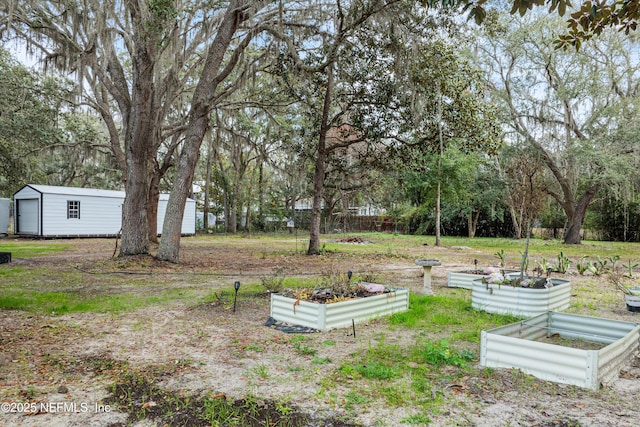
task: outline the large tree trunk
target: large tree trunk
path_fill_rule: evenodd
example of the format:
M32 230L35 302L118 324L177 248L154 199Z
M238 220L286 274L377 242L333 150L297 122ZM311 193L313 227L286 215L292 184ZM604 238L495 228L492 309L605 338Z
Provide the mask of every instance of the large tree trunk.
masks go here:
M139 155L133 155L127 156L127 179L125 183L125 191L126 195L122 208L122 240L120 248L119 256L125 256L141 254L145 254L149 252L148 230L146 210L146 206L148 197L148 169L145 160L147 158L146 153Z
M180 158L177 172L167 206L162 231L162 236L156 258L176 263L179 262L179 250L183 216L187 198L192 190L192 185L195 168L199 155L199 148L208 126L208 112L195 119L190 123L188 132Z
M567 227L564 238L564 244L581 244L581 235L580 235L582 227L586 214L588 208L599 189L600 185L594 185L586 190L582 197L578 201L575 208L571 207L563 206L564 210L567 215Z
M328 77L323 106L315 167L314 180L314 190L310 230L310 239L308 251L308 255L315 255L319 254L320 244L321 205L324 185L325 171L327 155L326 139L329 128L329 110L331 102L333 79L333 71L331 65L327 67Z
M242 45L238 46L221 72L221 65L239 25L251 16L248 12L251 2L247 0L233 0L229 4L226 12L207 54L201 77L194 91L186 134L164 220L162 235L157 255L159 259L177 263L179 259L179 252L182 222L186 200L192 189L192 183L201 145L209 125L209 117L217 87L232 71L240 57L242 51L251 39L248 35L244 40Z
M134 61L133 66L132 108L128 120L129 125L125 137L126 163L127 176L125 184L125 190L126 194L122 210L122 240L119 256L142 254L148 253L149 249L147 214L147 206L150 180L149 173L152 161L155 155L152 151L154 144L153 122L154 102L154 62L150 51L144 48L144 44L137 40L137 45L140 50Z
M472 209L468 214L468 237L470 238L474 238L476 234L478 221L480 212L478 211L474 212Z

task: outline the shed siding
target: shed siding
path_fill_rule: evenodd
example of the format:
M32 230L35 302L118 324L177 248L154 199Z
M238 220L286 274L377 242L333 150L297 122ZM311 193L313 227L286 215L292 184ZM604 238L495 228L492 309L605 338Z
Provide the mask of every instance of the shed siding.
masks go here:
M120 232L122 220L122 207L126 193L119 191L102 190L35 185L27 185L14 194L14 201L23 200L23 206L29 208L25 215L25 221L21 227L16 228L16 234L30 234L45 237L72 237L115 236ZM195 235L195 209L196 205L194 199L187 199L181 230L183 235ZM164 217L169 195L161 194L158 210L158 234L161 234ZM80 218L67 218L67 201L80 201ZM38 203L29 203L27 200L35 201ZM15 202L14 208L20 204Z
M195 200L191 199L187 199L182 223L182 234L189 235L194 235L196 228L196 204Z
M195 200L191 199L187 199L184 212L181 228L181 233L184 235L191 235L195 234L196 223L195 219L196 213L196 207ZM169 194L161 194L158 206L158 211L157 215L158 219L157 224L157 234L161 235L169 197Z
M39 199L41 195L42 194L29 186L25 186L14 195L14 200L21 199L31 199L35 198Z
M43 194L43 223L42 236L79 236L102 235L117 235L121 227L121 220L123 199L110 197L97 197L77 195L51 194ZM67 218L67 201L80 201L80 218Z

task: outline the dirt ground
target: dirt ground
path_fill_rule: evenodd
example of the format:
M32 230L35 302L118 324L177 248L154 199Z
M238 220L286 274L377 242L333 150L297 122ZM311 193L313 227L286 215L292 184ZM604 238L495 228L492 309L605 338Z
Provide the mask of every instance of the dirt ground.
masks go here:
M309 356L291 351L292 335L264 326L269 316L269 298L244 298L241 286L235 314L230 303L235 279L248 284L282 269L287 275L326 274L332 272L376 272L415 292L422 287L421 269L411 261L426 254L442 260L442 266L432 269L435 294L447 294L446 274L479 257L485 265L496 261L465 248L417 248L411 253L365 256L334 253L313 257L290 254L248 238L225 245L203 239L185 241L178 266L143 257L129 260L111 259L115 247L112 240L89 239L68 241L74 248L52 255L12 261L14 266L46 268L52 276L78 270L87 278L74 291L85 293L134 292L153 293L155 289L168 286L215 296L207 303L173 302L121 313L32 314L19 311L0 311L0 401L1 405L0 426L90 426L111 427L129 425L128 414L110 399L121 364L141 369L163 365L163 374L157 377L161 388L185 394L211 392L235 398L250 394L266 400L285 400L311 417L310 425L340 425L345 418L360 426L400 426L402 420L415 413L410 405L395 407L375 401L348 411L343 403L350 384L338 384L332 398L319 392L326 373L336 369L342 360L365 349L388 329L384 320L358 325L355 338L350 328L309 334L310 341L319 349L317 356L332 360L328 364L312 365ZM640 360L637 356L621 372L620 377L597 392L541 381L507 370L495 370L488 379L476 362L468 376L453 384L440 384L446 402L437 413L430 414L431 426L640 426ZM603 302L598 308L598 316L638 322L640 314L628 313L621 302ZM415 330L387 334L387 342L409 342ZM575 290L587 278L572 276ZM151 419L134 423L138 427L156 425ZM109 278L118 278L118 286L109 286ZM151 400L140 405L156 405ZM146 285L136 283L143 277ZM326 341L336 345L323 346Z

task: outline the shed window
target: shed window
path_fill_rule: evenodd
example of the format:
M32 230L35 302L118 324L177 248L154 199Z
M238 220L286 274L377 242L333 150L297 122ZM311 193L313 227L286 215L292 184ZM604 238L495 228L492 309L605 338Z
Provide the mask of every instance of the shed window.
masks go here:
M67 201L67 219L80 219L80 201Z

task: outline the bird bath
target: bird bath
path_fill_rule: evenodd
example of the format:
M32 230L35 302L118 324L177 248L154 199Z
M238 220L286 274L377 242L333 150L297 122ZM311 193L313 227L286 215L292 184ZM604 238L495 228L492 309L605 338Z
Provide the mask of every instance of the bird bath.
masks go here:
M425 295L433 295L432 284L431 272L431 268L435 266L440 266L441 264L440 260L434 259L415 259L415 264L423 267L423 288L421 293Z

